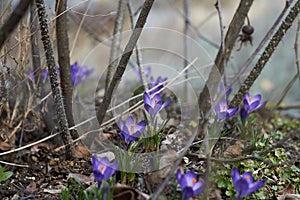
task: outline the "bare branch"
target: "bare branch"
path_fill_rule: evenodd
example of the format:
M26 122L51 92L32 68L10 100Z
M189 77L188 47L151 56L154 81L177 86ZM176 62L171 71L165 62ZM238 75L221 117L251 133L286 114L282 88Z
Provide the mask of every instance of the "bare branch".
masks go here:
M298 47L299 43L298 43L300 31L300 16L298 19L298 23L296 33L295 41L294 45L295 53L296 61L297 71L299 78L300 81L300 64L299 53L299 49Z
M18 24L19 22L25 14L29 6L32 2L34 0L23 0L19 2L19 3L1 28L0 31L0 48L1 50L4 43L9 36L10 34L15 28Z
M122 35L121 32L123 28L124 19L126 2L128 0L119 0L117 15L115 21L113 36L110 55L109 61L109 65L107 71L106 81L105 90L107 90L111 81L113 73L115 72L118 62L117 56L118 54L118 49L120 48L121 38Z
M72 98L73 93L72 80L70 69L70 58L68 30L67 15L66 13L62 14L67 8L67 0L56 0L56 10L57 8L56 15L61 17L56 18L56 31L57 43L58 57L58 61L60 69L60 75L62 92L64 105L67 119L69 127L74 127L75 123L73 116L73 103ZM70 131L73 140L79 137L77 130L74 129Z
M246 61L238 72L233 80L231 80L231 85L237 81L241 79L240 78L242 75L249 67L253 60L258 54L266 43L267 43L279 24L282 20L288 10L289 6L290 8L290 3L286 2L286 4L284 8L274 23L270 29L266 34L255 50L251 55Z
M40 40L38 32L38 21L36 13L36 5L34 1L33 2L31 6L30 12L31 30L30 28L31 34L31 38L30 36L31 42L31 46L32 62L34 77L35 82L38 88L41 81L41 73L42 75L40 53L39 45L38 45Z
M146 20L154 2L154 0L146 0L143 6L135 27L131 36L127 44L120 60L118 66L110 84L108 90L106 90L104 96L103 101L100 106L97 112L97 117L99 124L102 124L106 112L108 108L111 101L111 99L114 90L121 78L124 72L134 49L136 45L138 39L146 22Z
M68 127L65 110L63 104L61 89L59 85L58 76L55 63L54 54L50 38L48 24L48 18L46 12L45 6L43 0L36 0L36 6L37 6L40 25L41 34L41 38L44 46L47 64L49 73L52 92L53 97L56 107L59 129L61 131L61 135L64 143L66 146L66 156L68 160L73 157L73 145L66 145L67 144L71 144L72 141Z
M137 61L137 65L141 80L141 81L143 85L145 90L147 91L148 88L147 87L146 79L144 70L141 66L142 62L142 57L139 46L138 41L137 44L135 48L136 55ZM132 0L128 0L127 5L130 17L130 18L132 29L134 29L136 14L135 16L132 8L131 1Z
M185 19L184 22L184 56L184 67L188 65L189 53L188 35L189 33L189 20L188 20L190 17L190 8L189 10L190 4L190 0L184 0L184 6L183 4L184 10ZM184 86L185 88L185 98L188 98L188 83L186 82ZM185 79L188 79L188 71L186 71L185 74Z
M234 97L230 104L232 105L230 106L235 106L239 105L243 97L253 84L254 82L260 74L262 70L276 49L283 37L291 26L293 22L297 16L300 10L300 0L298 0L295 4L291 9L289 13L281 24L279 28L270 41L264 51L262 55L257 62L254 68L253 68L248 76L240 88L238 92Z
M230 56L236 40L238 38L239 32L243 25L246 17L249 11L251 6L252 6L253 0L241 0L237 10L235 13L227 31L225 39L225 51L223 55L223 47L220 47L217 55L215 59L215 65L210 72L209 77L199 97L198 101L199 105L199 109L205 114L209 111L210 107L210 94L214 94L219 84L221 76L223 75L224 69L224 63L228 60Z

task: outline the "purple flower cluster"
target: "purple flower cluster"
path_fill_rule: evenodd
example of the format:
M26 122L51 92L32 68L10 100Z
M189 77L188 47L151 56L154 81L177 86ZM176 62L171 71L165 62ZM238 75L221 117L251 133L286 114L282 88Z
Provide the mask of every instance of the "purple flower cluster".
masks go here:
M233 108L229 108L227 99L222 101L215 107L215 112L217 116L217 121L220 122L230 118L235 115L238 111L238 107Z
M90 69L85 66L79 66L77 62L76 62L70 66L71 78L73 87L74 86L76 86L83 82L85 80L93 73L94 69ZM42 72L42 82L44 82L48 76L48 71L45 69L43 69ZM34 74L32 68L29 72L29 73L30 74L26 75L34 81ZM58 66L56 69L59 74L60 72L60 70Z
M74 86L76 86L81 83L85 80L93 73L94 69L90 69L85 66L79 66L77 62L76 62L70 66L72 82L73 87Z
M232 169L232 178L234 186L236 190L237 196L237 200L241 200L244 197L263 187L266 181L262 180L254 182L253 179L251 172L245 172L244 174L240 175L238 170L235 166ZM176 177L182 191L182 200L186 200L192 197L194 197L198 195L202 192L204 188L204 184L200 181L198 181L197 177L193 171L190 171L184 174L182 173L181 169L178 169Z
M104 157L101 159L99 161L96 155L93 155L91 160L92 164L93 174L95 179L98 183L98 187L99 189L102 183L102 182L107 180L115 173L118 168L118 161L110 162L107 157Z
M259 189L265 184L265 180L257 181L258 182L253 182L253 178L251 172L246 172L241 176L239 173L238 169L235 167L233 167L232 170L232 177L233 183L237 193L237 200L241 200L244 197L250 194Z
M136 124L132 116L129 116L126 121L125 123L120 119L118 123L119 128L121 132L118 136L125 141L128 145L133 141L138 140L138 139L144 131L146 126L146 121L144 120Z
M252 98L248 92L247 92L243 100L243 106L240 110L240 116L243 122L246 121L250 113L256 110L257 109L264 107L266 105L267 101L261 103L261 96L262 95L258 94L253 97ZM237 114L237 113L239 109L238 107L233 108L229 108L227 100L224 100L214 107L215 114L217 115L217 121L220 122L230 118Z
M151 75L150 79L150 83L148 85L148 89L152 91L149 92L150 95L154 94L159 91L164 87L165 83L164 83L167 79L168 78L163 78L160 76L155 80Z
M204 188L204 184L200 181L198 181L196 174L192 171L190 171L184 174L185 173L182 173L181 169L178 169L176 176L178 182L182 191L182 200L186 200L190 198L198 195L202 192Z
M243 108L241 108L240 112L240 116L242 120L243 121L247 120L248 117L250 113L257 109L264 107L266 105L267 101L265 101L262 103L260 103L261 99L261 95L259 94L258 94L253 97L252 98L248 92L247 92L244 97L243 102Z
M148 93L144 92L143 99L144 97L144 107L146 111L147 111L150 116L151 123L153 124L156 116L158 113L160 111L165 108L165 107L169 105L170 101L169 97L163 104L162 99L162 98L160 94L156 94L152 99Z

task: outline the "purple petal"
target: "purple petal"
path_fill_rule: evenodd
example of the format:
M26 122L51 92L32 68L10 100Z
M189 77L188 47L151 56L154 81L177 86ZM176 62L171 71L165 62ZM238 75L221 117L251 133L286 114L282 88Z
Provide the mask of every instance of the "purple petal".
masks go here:
M226 118L229 118L233 116L237 113L239 108L237 107L233 108L227 110L228 116L227 114Z
M229 87L226 91L226 96L229 96L232 91L232 87Z
M247 195L248 195L255 191L259 189L264 185L266 181L264 180L260 180L262 181L258 181L250 185L249 189L247 191Z
M238 168L234 167L233 166L231 174L234 185L236 188L237 181L241 178L239 173Z
M144 105L145 104L151 105L151 102L150 97L145 91L143 97L144 101Z
M171 100L172 99L168 98L167 99L163 104L161 108L162 109L166 107L170 104Z
M264 107L267 103L267 101L264 101L264 102L259 105L258 105L257 109Z
M193 186L194 196L199 195L204 189L204 184L200 181L196 182Z
M193 189L190 187L185 187L182 192L182 200L187 200L192 197L195 196L194 193Z
M134 122L134 120L132 116L129 116L126 121L126 126L128 130L129 130L132 124L136 124Z
M144 107L146 111L150 114L151 110L153 110L153 108L148 104L144 104Z
M257 106L258 107L260 102L258 101L252 101L252 103L250 105L248 110L250 111L248 112L251 112L255 110L256 108L257 110Z
M249 193L248 194L249 185L245 179L242 178L238 180L235 187L238 195L238 197L242 198L248 195Z
M251 172L246 172L242 175L242 179L243 177L247 182L248 184L252 184L253 183L253 179L252 174Z
M244 97L244 101L245 99L248 103L249 102L250 96L249 92L247 92Z
M187 172L184 176L185 180L186 179L189 186L193 186L195 182L192 181L197 180L197 176L196 175L193 171L191 171Z
M162 99L160 94L156 94L151 100L151 106L153 107L157 104L161 104L161 101Z
M178 168L176 176L178 182L180 182L180 181L182 177L182 170L179 168Z
M255 101L256 101L260 102L261 100L261 96L262 95L258 94L256 95L253 97L252 98L253 103Z
M226 100L222 100L219 105L219 108L220 112L226 112L228 109L228 101Z
M243 108L240 110L240 116L242 120L247 120L248 116L248 112Z
M137 132L135 131L140 131L142 134L144 132L146 125L146 121L144 120L140 122L135 126L134 131Z
M124 122L120 119L122 118L119 119L117 124L120 130L123 130L124 126Z

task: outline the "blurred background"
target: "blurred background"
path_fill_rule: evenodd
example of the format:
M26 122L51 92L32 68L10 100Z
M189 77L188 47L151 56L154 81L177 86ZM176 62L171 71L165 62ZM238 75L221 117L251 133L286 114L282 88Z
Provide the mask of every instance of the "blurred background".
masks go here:
M71 63L78 61L78 63L95 69L94 78L102 76L109 63L110 45L112 37L114 22L118 4L118 0L93 0L87 1L69 0L69 27ZM184 68L184 37L183 33L184 27L184 0L156 0L148 18L145 29L139 41L143 60L143 66L151 66L157 70L153 70L154 74L165 76L172 76ZM189 16L191 23L188 35L189 54L186 59L190 62L197 57L197 68L201 69L202 83L190 82L199 93L209 72L205 67L212 63L217 53L220 42L220 31L217 11L214 5L217 1L209 0L189 0ZM279 96L293 76L297 73L294 46L296 33L297 21L287 33L251 90L252 94L262 93L264 99L275 103L279 100ZM261 40L272 25L286 4L285 0L260 0L253 3L249 13L250 24L254 27L253 40L253 47L249 44L242 46L241 50L237 51L240 45L237 41L231 57L226 67L226 80L229 84L231 79L255 49ZM226 31L239 2L238 0L222 0L221 5L224 25ZM300 84L298 78L284 100L285 105L300 103ZM122 48L126 45L131 32L131 26L127 9L126 10L122 39ZM47 0L47 6L50 18L54 19L54 1ZM144 1L131 0L134 11L138 10ZM1 0L1 7L2 11L9 2L14 6L18 1ZM300 111L296 109L287 111L295 115L300 116ZM175 73L167 73L174 67ZM245 79L245 75L240 77L240 82ZM234 84L234 90L238 90L238 85ZM54 20L50 24L53 29ZM255 65L256 57L251 66ZM52 36L55 42L54 31Z

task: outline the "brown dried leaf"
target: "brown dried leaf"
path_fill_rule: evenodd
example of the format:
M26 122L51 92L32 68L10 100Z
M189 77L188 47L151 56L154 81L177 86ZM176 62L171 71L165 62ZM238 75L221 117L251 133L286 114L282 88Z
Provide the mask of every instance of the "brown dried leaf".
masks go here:
M143 199L147 200L150 199L149 195L146 194L136 189L126 185L120 184L119 183L115 185L114 190L113 199L116 200L124 200L124 199L128 200Z
M0 150L5 151L7 151L11 149L11 146L7 143L2 141L1 143L0 141Z
M244 148L244 144L242 142L238 141L236 141L234 145L230 146L225 150L224 155L226 157L234 157L239 156L241 155Z
M33 193L37 190L36 185L37 184L33 181L27 186L25 191L28 193Z
M75 146L75 156L78 158L87 158L91 156L89 151L87 147L80 141L78 141Z

